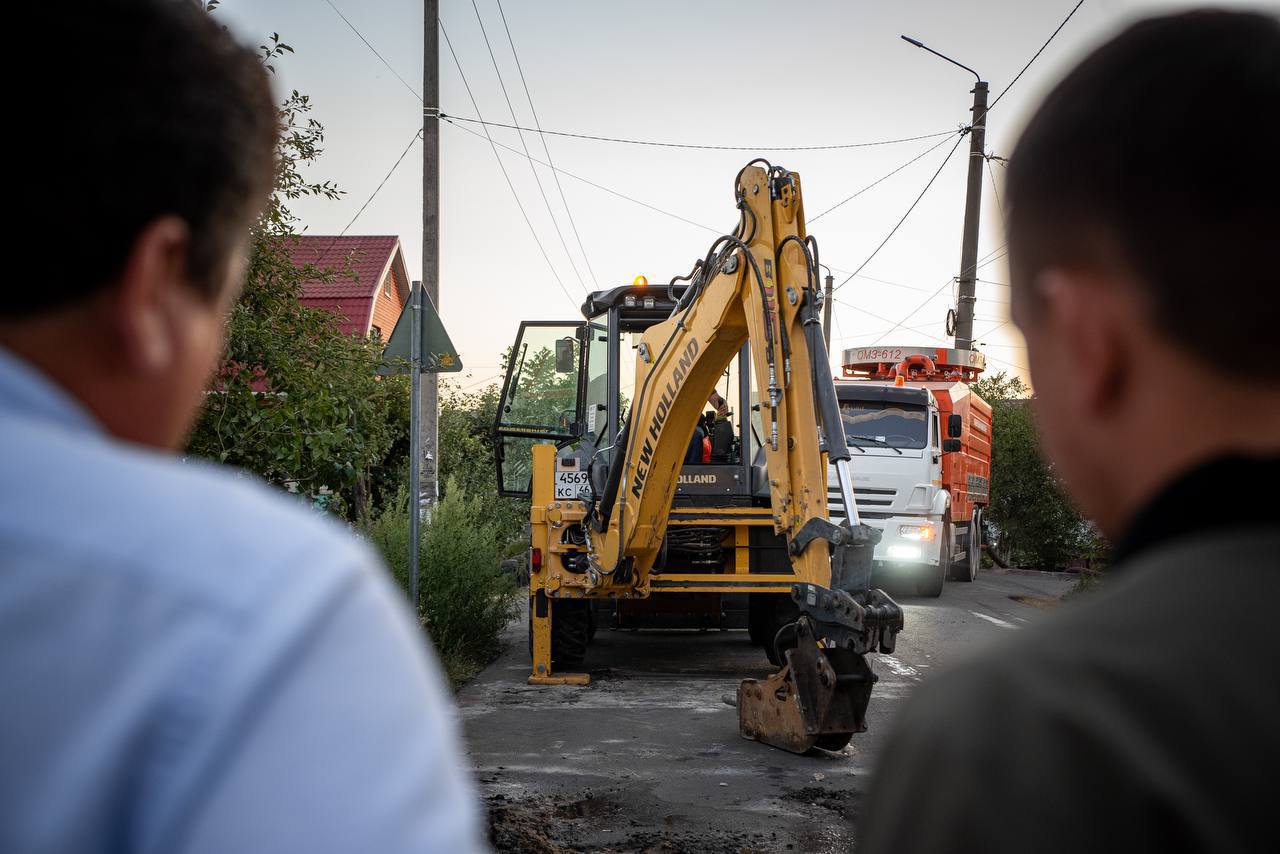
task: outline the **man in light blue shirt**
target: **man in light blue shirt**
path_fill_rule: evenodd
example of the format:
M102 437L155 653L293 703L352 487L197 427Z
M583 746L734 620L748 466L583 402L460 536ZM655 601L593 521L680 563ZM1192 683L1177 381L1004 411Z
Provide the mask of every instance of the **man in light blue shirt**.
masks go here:
M57 28L68 56L103 56L82 121L95 142L71 158L60 140L39 137L25 168L44 185L30 195L30 222L59 225L22 249L42 275L16 276L0 304L0 851L13 854L132 852L229 854L243 852L468 852L485 848L449 702L430 649L371 552L342 528L247 477L176 458L221 348L223 319L237 296L248 230L271 187L275 131L271 92L255 56L237 46L189 0L101 0L64 15Z

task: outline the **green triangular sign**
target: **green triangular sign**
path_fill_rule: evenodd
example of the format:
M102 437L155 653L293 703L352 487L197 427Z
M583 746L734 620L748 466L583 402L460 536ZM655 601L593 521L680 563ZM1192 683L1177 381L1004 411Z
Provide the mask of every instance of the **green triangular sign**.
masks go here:
M383 363L378 370L379 375L409 373L411 328L412 324L412 299L416 296L421 299L420 337L421 373L460 372L464 367L429 295L420 287L411 292L411 301L405 304L383 353Z

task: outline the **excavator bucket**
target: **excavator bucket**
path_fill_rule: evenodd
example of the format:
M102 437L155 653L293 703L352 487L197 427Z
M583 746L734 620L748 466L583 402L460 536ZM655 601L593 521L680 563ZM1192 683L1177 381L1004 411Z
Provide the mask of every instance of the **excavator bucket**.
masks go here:
M819 647L808 617L801 617L795 625L795 646L787 650L783 669L763 680L745 679L738 688L739 730L744 737L801 755L814 747L836 751L847 745L853 734L866 731L865 714L876 678L861 655L849 649Z

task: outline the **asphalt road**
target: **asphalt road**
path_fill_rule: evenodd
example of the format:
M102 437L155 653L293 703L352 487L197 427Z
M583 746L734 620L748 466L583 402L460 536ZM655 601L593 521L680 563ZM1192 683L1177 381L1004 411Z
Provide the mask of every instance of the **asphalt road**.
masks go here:
M594 678L590 687L536 687L525 684L528 668L524 617L510 625L503 655L458 694L468 748L489 813L494 846L503 851L806 851L848 851L855 837L859 805L874 763L901 705L919 683L963 656L980 655L985 644L1016 641L1018 631L1042 616L1073 583L1073 577L983 571L972 584L948 583L940 599L900 596L907 622L894 655L871 656L878 681L868 714L869 728L839 754L794 755L738 737L736 710L725 702L743 678L764 676L771 670L761 651L749 644L745 631L599 631L585 665Z

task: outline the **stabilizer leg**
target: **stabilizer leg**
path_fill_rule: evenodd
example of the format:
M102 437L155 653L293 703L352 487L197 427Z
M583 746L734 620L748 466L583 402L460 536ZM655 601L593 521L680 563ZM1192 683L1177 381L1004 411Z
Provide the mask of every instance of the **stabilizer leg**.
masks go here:
M531 601L531 646L532 670L527 682L532 685L586 685L590 683L590 675L585 673L554 673L552 661L552 629L553 609L551 601L542 590L537 590Z

